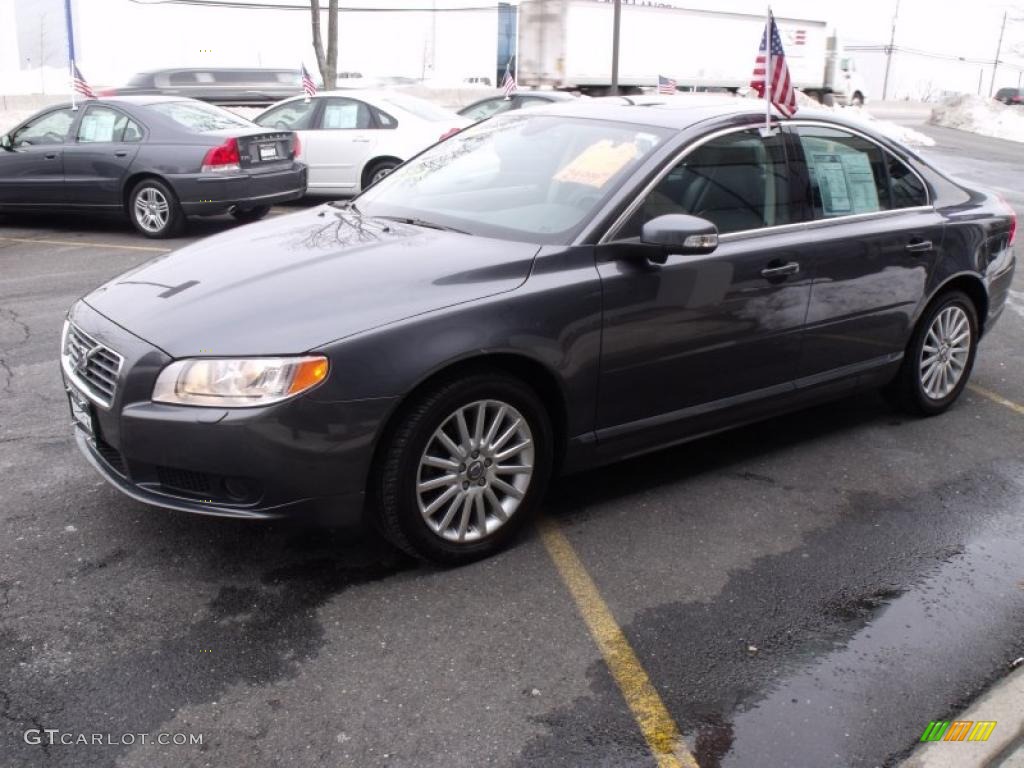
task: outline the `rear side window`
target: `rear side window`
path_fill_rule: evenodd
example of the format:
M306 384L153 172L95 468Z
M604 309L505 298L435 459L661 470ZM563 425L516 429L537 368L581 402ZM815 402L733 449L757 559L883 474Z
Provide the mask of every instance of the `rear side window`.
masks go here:
M321 128L327 130L367 129L373 127L372 113L367 105L361 102L350 99L338 98L325 99L324 109L321 118Z
M190 130L204 132L235 128L250 128L252 124L240 117L228 111L212 105L196 101L173 101L151 104L149 108L168 117L176 123Z
M382 128L389 129L397 128L398 124L397 120L389 114L378 109L374 109L373 112L376 118L378 126Z
M124 114L111 108L96 106L90 106L80 121L76 138L79 143L97 143L108 142L137 141L141 139L141 129Z
M815 218L829 218L882 211L892 208L886 168L887 154L879 146L864 138L838 129L813 126L800 126L794 129L800 141L807 167L810 185L810 196Z
M893 155L886 153L888 157L888 170L892 193L893 208L902 208L920 206L924 206L928 204L927 192L921 179L904 163Z
M704 218L716 225L720 233L744 231L785 224L799 220L800 212L791 204L789 171L782 136L778 133L764 139L755 129L720 136L696 148L668 173L648 195L620 233L619 237L638 237L645 222L665 214L688 214Z

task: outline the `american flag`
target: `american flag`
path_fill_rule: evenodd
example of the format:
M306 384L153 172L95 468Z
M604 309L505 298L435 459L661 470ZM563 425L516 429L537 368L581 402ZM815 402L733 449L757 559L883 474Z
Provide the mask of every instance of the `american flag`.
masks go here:
M308 72L303 63L300 64L301 78L301 83L304 91L307 97L313 97L317 92L317 88L309 72Z
M657 93L662 94L676 94L677 82L675 79L668 78L658 75Z
M512 69L512 59L510 58L507 63L501 87L503 88L505 98L510 98L513 93L517 90L517 84Z
M73 90L84 97L94 99L97 97L74 62L72 63Z
M750 84L760 97L767 98L785 117L792 117L797 111L796 100L778 29L773 16L769 15L769 19L760 46L753 72L753 78ZM766 90L766 84L769 67L770 62L771 82ZM770 51L766 57L767 40L770 31Z

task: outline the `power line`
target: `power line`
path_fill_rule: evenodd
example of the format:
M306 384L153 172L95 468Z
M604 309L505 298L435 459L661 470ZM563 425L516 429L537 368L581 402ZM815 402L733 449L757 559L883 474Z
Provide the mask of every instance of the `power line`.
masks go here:
M130 2L143 6L172 5L182 5L253 10L281 10L310 12L310 6L281 3L270 3L248 2L244 0L130 0ZM339 12L391 13L397 12L445 13L496 11L498 7L498 2L483 6L466 6L442 8L424 7L338 7Z

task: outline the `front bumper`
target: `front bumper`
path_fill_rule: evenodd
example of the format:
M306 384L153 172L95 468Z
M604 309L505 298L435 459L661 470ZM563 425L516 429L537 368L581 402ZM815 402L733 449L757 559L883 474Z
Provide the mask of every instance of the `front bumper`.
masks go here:
M364 493L376 436L393 403L390 399L344 402L318 401L314 393L262 408L220 409L153 403L149 398L156 375L171 359L160 350L135 337L79 301L71 315L71 322L98 341L116 351L125 358L110 407L91 402L91 433L75 425L77 445L95 469L116 488L132 498L153 505L192 513L253 519L302 518L343 525L356 523L363 517ZM82 389L64 375L65 386Z
M279 170L255 172L244 171L230 175L208 174L194 174L171 176L170 180L186 215L195 216L216 215L228 212L234 208L247 209L267 205L272 205L299 199L305 195L307 183L307 167L301 163L294 163L289 167Z

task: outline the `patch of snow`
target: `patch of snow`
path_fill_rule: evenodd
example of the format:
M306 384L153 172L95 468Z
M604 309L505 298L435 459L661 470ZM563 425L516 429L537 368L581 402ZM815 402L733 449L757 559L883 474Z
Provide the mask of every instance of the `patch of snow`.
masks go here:
M934 125L952 128L984 135L1013 141L1024 142L1024 107L1016 106L1008 106L994 100L973 95L958 95L947 99L933 109L929 122Z

